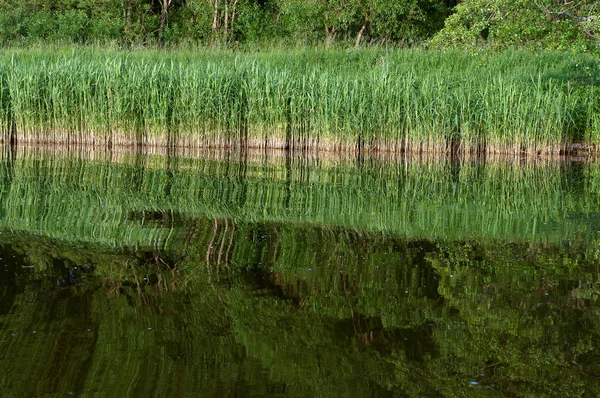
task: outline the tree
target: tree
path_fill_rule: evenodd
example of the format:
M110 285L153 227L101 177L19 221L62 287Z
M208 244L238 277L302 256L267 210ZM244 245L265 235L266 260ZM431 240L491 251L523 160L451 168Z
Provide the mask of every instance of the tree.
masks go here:
M550 0L466 0L455 7L456 12L447 19L444 28L432 39L431 44L436 47L455 47L459 46L476 47L491 47L524 46L561 50L591 51L597 49L600 42L598 36L600 20L594 15L598 10L597 2L589 0L576 1Z
M172 4L172 0L160 0L161 11L160 18L160 28L159 41L159 45L163 45L163 37L164 31L168 24L168 18L169 8Z
M304 34L304 36L315 36L319 37L329 44L340 38L348 40L352 39L357 47L366 37L376 41L395 42L415 42L430 36L442 27L443 21L449 10L442 0L347 0L343 1L325 0L311 0L307 1L291 0L278 0L278 7L283 23L283 30L287 28L295 33L312 31L312 34Z
M209 0L212 8L212 13L213 17L212 22L212 30L215 37L228 41L231 37L233 31L238 9L238 0Z
M369 11L364 14L370 16L369 24L371 37L388 42L405 42L412 43L429 37L443 27L443 22L449 12L449 8L441 1L437 0L402 0L398 1L390 0L365 1L365 7Z

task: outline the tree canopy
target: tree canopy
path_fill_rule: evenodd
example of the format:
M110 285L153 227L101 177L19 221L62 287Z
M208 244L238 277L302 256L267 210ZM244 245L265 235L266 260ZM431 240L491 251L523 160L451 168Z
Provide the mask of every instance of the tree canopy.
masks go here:
M597 1L584 0L578 1L547 0L469 0L463 2L456 7L454 12L445 22L445 26L432 40L433 45L439 47L492 47L523 46L558 50L595 51L600 45L600 6Z
M98 42L163 43L198 42L205 44L216 43L252 43L273 41L309 44L321 42L345 41L358 43L362 41L387 42L406 42L413 43L428 38L441 28L445 17L449 14L450 8L441 0L378 0L374 1L356 0L333 1L329 0L92 0L26 0L16 3L9 0L0 0L0 41L5 44L38 41L62 41L80 43Z
M412 45L430 42L432 48L455 47L482 48L527 47L584 52L597 51L600 47L600 7L595 0L566 1L562 0L347 0L340 1L324 0L30 0L18 1L0 0L0 45L19 45L43 42L57 43L136 45L175 45L183 43L199 44L258 45L269 43L304 45L341 43L347 45L381 44Z

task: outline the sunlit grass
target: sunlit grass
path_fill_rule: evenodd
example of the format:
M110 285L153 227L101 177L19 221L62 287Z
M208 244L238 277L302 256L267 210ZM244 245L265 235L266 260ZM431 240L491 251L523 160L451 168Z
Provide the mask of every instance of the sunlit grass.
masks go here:
M583 68L582 63L593 64L593 60L564 55L517 52L490 54L373 49L357 51L339 50L281 50L259 53L239 53L225 50L189 52L91 50L86 48L73 50L9 50L0 55L0 127L6 140L13 126L14 133L20 141L39 142L204 147L268 147L340 150L449 151L453 145L461 150L513 153L557 153L569 142L597 144L600 127L597 96L598 68Z

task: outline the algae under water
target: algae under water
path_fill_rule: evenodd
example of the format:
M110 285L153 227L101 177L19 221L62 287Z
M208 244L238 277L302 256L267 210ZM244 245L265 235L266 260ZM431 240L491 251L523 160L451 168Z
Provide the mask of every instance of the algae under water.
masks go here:
M5 396L328 396L598 396L600 371L600 264L600 168L596 163L560 162L454 162L441 159L329 159L225 153L193 158L133 153L63 152L22 148L1 158L0 177L0 395Z

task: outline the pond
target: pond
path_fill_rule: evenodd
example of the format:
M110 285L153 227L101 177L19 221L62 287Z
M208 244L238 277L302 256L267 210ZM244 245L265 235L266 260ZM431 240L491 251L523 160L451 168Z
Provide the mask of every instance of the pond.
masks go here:
M116 396L165 397L210 396L574 396L600 395L600 165L593 162L554 160L413 158L304 156L281 153L204 152L188 155L20 147L3 155L0 170L0 363L0 396Z

